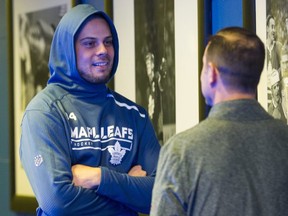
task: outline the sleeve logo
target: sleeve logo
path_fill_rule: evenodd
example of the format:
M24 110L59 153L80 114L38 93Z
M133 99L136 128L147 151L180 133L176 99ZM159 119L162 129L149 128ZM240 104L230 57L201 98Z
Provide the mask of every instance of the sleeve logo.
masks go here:
M34 162L36 167L39 167L43 162L43 157L40 155L38 155L34 157Z

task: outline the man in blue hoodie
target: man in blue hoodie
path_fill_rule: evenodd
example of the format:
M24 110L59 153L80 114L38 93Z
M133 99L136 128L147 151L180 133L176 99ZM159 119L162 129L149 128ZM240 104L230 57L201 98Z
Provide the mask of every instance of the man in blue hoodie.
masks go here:
M72 8L61 20L55 32L51 47L49 62L50 77L46 88L33 98L27 107L22 122L22 130L20 150L20 158L39 205L36 215L137 215L137 212L149 213L153 186L160 147L148 115L144 109L121 95L107 88L106 84L114 75L117 69L119 48L117 32L111 20L104 12L96 10L93 6L83 4Z

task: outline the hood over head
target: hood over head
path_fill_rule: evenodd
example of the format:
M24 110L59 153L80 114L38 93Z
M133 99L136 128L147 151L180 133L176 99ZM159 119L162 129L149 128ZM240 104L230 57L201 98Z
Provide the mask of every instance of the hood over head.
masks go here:
M114 52L114 60L112 69L110 79L115 75L118 64L119 54L119 45L118 36L114 25L112 21L107 14L102 11L98 11L96 8L91 5L85 4L79 4L71 9L63 16L58 25L54 34L51 46L50 53L49 63L50 77L47 84L56 84L70 91L83 92L94 92L100 89L106 88L105 84L94 84L87 81L82 78L79 73L77 69L76 59L75 46L74 42L76 33L82 25L90 16L95 15L99 15L104 18L109 25L113 40Z

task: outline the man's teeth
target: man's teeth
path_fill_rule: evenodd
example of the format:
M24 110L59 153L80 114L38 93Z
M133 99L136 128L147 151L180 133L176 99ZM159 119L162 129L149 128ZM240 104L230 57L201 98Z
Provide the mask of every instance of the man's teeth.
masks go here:
M104 66L108 64L107 62L101 62L97 63L93 63L93 66Z

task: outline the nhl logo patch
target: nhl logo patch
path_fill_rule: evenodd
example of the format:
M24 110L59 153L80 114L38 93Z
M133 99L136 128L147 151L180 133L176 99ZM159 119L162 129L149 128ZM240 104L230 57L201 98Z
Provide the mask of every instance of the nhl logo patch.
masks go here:
M43 162L43 157L40 155L38 155L34 157L34 162L36 167L39 167Z

